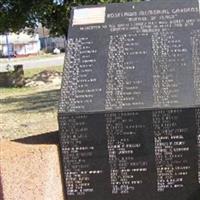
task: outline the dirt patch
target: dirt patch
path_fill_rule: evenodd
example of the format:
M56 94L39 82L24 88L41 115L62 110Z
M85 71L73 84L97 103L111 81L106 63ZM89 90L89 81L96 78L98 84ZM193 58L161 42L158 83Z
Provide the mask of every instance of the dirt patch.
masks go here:
M61 72L53 71L49 70L45 70L35 75L30 78L28 78L27 77L25 86L29 87L42 86L43 86L47 84L59 85L61 84L62 74Z

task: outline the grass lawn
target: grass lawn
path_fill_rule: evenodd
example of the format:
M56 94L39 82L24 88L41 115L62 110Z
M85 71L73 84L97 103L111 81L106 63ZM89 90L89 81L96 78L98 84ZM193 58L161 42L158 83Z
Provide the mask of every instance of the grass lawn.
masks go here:
M57 119L57 115L58 101L60 93L60 86L49 85L45 86L38 87L10 88L0 88L0 138L13 139L44 133L57 130L58 128ZM51 70L62 71L62 67L60 66L58 67L33 69L25 70L25 77L30 77L46 69Z

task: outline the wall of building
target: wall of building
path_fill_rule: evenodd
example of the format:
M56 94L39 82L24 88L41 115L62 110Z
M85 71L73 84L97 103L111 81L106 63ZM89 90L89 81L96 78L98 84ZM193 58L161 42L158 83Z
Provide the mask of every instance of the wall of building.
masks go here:
M9 56L25 56L33 54L38 54L41 48L39 37L37 34L32 36L27 35L23 34L15 35L17 34L12 34L8 36L8 45L7 42L5 40L6 35L1 35L0 38L0 56L6 57Z
M53 51L53 49L57 48L61 50L64 49L65 49L66 40L65 37L42 37L44 38L40 38L41 45L41 49L43 49L47 50L51 52Z
M39 41L37 42L33 42L26 44L18 44L14 45L14 52L16 56L29 55L34 54L38 54L40 50L40 43Z

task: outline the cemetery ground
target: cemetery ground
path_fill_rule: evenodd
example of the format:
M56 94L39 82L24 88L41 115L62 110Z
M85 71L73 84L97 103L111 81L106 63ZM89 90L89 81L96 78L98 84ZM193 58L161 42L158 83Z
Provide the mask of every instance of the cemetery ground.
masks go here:
M50 132L58 130L57 117L58 101L60 93L60 81L55 81L51 83L47 83L40 81L36 85L30 83L30 86L21 88L0 88L1 92L0 99L0 135L0 139L15 139ZM59 67L41 68L25 70L25 77L30 79L29 82L31 83L31 77L35 77L34 80L41 74L43 75L52 72L52 73L59 72L61 75L62 66L57 66Z

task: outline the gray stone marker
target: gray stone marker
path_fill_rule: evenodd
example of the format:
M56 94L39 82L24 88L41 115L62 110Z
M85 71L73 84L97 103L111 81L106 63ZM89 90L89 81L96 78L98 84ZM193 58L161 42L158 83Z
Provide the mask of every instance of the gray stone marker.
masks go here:
M171 0L167 1L156 1L136 3L112 4L74 8L72 12L68 38L59 110L59 121L63 171L65 182L66 195L69 200L159 200L197 200L200 196L200 4L198 0Z

